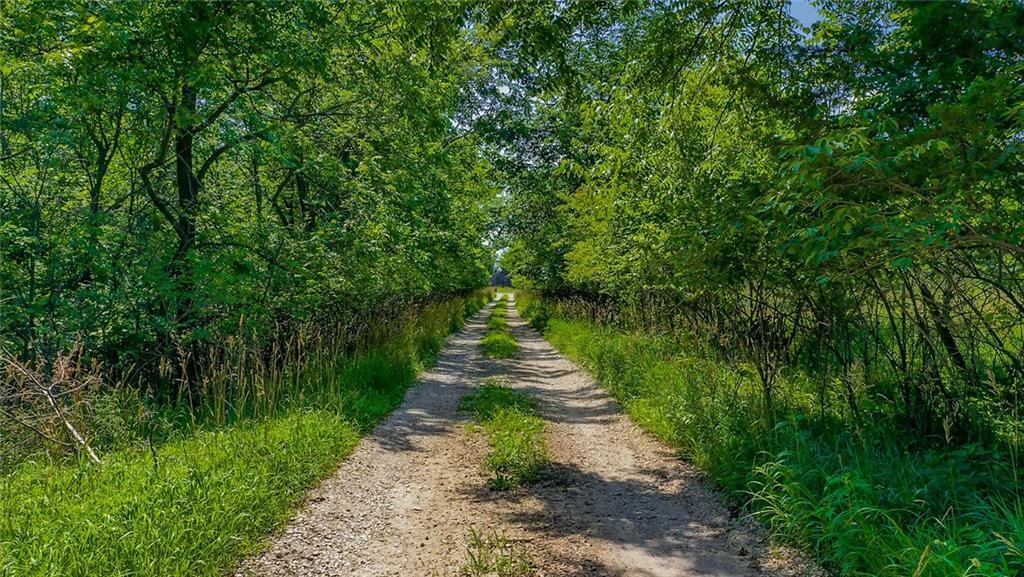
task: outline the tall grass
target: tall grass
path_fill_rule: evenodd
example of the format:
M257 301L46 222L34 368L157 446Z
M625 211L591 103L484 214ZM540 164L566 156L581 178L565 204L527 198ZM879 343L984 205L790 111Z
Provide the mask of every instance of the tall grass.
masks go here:
M102 464L40 457L23 461L0 482L0 576L170 576L223 575L240 556L257 547L266 533L284 520L305 490L330 471L382 417L399 404L418 370L435 358L447 335L490 297L484 294L430 304L369 346L355 351L320 349L296 342L292 358L281 364L261 362L244 352L232 358L198 403L174 408L150 407L136 395L103 396L88 413L94 438L110 437ZM150 412L149 417L130 416L130 409Z
M775 532L811 551L840 575L872 577L1024 576L1024 511L1019 474L1012 450L970 445L922 449L895 437L885 429L853 428L841 421L840 413L821 413L815 383L797 373L787 374L777 388L779 396L771 415L761 400L760 385L753 367L727 362L696 341L617 330L589 321L554 318L547 322L546 338L566 355L585 366L620 401L635 421L700 466ZM518 298L525 310L543 308L521 292Z
M177 399L150 396L148 388L135 385L126 374L111 374L98 365L78 366L79 379L98 384L59 398L63 413L101 453L134 446L178 439L198 429L208 430L251 419L271 417L298 408L326 409L347 414L369 402L361 392L380 389L379 383L406 379L421 367L434 361L446 335L460 328L464 318L488 301L493 291L485 288L467 297L438 299L424 303L403 302L374 316L356 315L337 322L309 323L292 328L281 327L273 338L253 334L240 327L237 333L204 350L183 353L182 364L198 361L195 382L181 387ZM58 460L68 457L74 444L44 398L31 404L32 397L23 394L17 403L0 405L0 475L24 459ZM24 386L11 371L4 371L0 358L0 390L19 390ZM169 367L164 370L169 375L182 371ZM339 387L341 380L351 384Z

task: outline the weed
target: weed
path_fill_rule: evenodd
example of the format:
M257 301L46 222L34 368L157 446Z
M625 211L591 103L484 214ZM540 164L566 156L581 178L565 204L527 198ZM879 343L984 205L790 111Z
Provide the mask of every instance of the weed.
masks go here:
M461 577L534 577L537 573L531 558L517 547L505 535L493 532L488 535L482 534L475 529L471 529L466 555L466 559L461 572Z

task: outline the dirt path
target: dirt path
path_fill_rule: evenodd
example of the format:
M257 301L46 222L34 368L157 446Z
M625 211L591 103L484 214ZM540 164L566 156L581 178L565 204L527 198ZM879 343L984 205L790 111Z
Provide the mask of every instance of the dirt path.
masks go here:
M758 527L734 521L695 471L631 424L602 390L519 319L512 307L509 320L521 350L516 360L494 361L482 358L479 348L490 306L468 322L466 328L449 341L436 367L423 375L400 408L370 435L327 481L312 493L308 503L275 538L267 551L242 563L238 576L457 576L463 561L469 530L502 532L533 558L540 576L598 576L635 577L801 575L811 571L778 550L767 551ZM547 480L533 487L505 493L488 491L481 465L487 452L486 443L465 428L465 417L457 412L458 399L490 375L508 375L511 385L535 397L549 426L549 443L554 464Z

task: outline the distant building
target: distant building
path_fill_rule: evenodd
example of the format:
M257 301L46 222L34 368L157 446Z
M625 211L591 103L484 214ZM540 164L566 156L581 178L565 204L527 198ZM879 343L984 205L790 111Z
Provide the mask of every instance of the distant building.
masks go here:
M490 278L490 285L492 286L511 287L511 282L510 275L502 269L499 269L493 273Z

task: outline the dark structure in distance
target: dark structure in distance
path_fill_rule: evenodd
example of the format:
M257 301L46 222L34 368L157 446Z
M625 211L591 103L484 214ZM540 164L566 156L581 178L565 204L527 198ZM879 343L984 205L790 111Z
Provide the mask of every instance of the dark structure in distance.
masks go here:
M512 285L509 273L502 269L498 269L490 276L490 285L492 286L511 287Z

